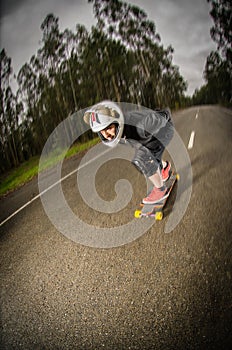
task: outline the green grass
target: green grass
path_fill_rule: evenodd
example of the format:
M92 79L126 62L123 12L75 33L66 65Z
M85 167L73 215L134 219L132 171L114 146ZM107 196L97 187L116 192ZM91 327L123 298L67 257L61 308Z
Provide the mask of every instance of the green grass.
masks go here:
M64 158L69 158L93 146L99 142L99 137L81 144L75 144L66 152L61 152L57 151L45 161L43 161L41 169L39 169L39 164L40 158L39 156L33 157L8 173L0 177L0 197L5 195L10 192L13 191L29 181L38 174L38 170L42 171L56 164Z

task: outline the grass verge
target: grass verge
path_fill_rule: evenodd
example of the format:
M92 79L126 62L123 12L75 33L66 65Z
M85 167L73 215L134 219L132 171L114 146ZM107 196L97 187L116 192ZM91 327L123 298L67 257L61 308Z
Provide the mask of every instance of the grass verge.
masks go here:
M38 175L40 157L36 156L27 161L23 163L18 167L9 172L6 176L6 174L0 177L0 197L1 197L15 190L32 179L34 177ZM57 152L46 160L46 162L43 162L43 167L39 170L44 170L56 164L64 158L69 158L79 153L88 149L93 146L99 142L99 138L95 138L84 143L79 144L75 144L70 148L69 148L67 152Z

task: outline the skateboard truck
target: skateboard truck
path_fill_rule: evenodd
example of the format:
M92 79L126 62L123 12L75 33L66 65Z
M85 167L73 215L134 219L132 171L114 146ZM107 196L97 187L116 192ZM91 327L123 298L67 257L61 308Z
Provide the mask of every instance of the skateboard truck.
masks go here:
M168 189L168 196L164 199L161 201L154 204L141 204L142 209L139 209L135 210L134 214L135 218L139 218L146 217L146 218L150 217L154 217L156 219L155 220L159 221L163 219L163 209L166 204L167 201L176 181L179 181L180 177L179 174L173 173L172 173L170 177L166 183L166 185Z

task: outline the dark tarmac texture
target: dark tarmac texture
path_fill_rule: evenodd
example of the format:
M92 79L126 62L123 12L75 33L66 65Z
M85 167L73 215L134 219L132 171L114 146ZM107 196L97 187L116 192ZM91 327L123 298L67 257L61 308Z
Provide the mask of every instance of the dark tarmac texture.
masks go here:
M169 199L163 221L155 222L143 235L127 244L118 247L106 249L84 246L67 238L56 229L50 221L39 199L33 202L0 227L1 252L0 257L1 335L0 350L33 349L96 350L101 349L114 350L144 350L148 349L167 350L230 349L232 344L232 255L231 185L232 113L227 109L210 106L188 109L174 114L175 126L187 149L189 137L193 128L195 132L194 146L189 152L193 174L192 195L187 209L178 226L171 233L165 233L164 228L172 209L176 193L176 188ZM66 199L74 213L90 224L100 227L114 227L130 221L134 211L146 190L145 180L128 161L113 160L105 163L99 170L96 177L96 188L105 200L112 200L114 193L111 189L118 179L126 178L133 186L133 195L126 208L114 214L100 213L88 207L78 192L76 174L72 175L63 182L62 186ZM37 179L2 199L0 203L1 221L38 193ZM74 157L64 164L64 174L72 171L78 164L78 157ZM109 181L102 181L107 173Z

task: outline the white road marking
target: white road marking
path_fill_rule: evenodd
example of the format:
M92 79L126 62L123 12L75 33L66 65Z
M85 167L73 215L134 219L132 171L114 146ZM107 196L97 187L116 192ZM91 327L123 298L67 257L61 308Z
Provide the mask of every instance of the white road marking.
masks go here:
M195 131L192 131L190 137L188 145L188 149L192 149L193 148L195 133Z
M0 223L0 227L4 224L21 211L28 206L33 202L39 198L44 194L69 177L79 170L83 168L94 161L102 156L106 153L110 151L112 149L106 149L106 150L97 156L93 159L91 159L76 169L69 173L58 181L53 184L43 191L41 192L14 212Z

